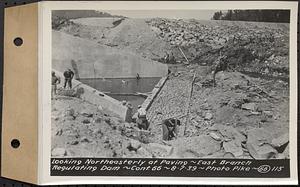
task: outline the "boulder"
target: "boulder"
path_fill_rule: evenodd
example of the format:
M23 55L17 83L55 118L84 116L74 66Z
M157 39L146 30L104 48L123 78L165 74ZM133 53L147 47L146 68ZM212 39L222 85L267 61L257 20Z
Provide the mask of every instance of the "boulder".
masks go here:
M137 150L141 147L141 143L139 141L132 139L130 141L129 147L127 147L131 150L137 151L135 150Z
M222 140L221 136L215 132L210 132L209 135L211 137L215 140L220 141Z
M84 124L89 124L90 122L90 120L86 119L85 119L81 122Z
M228 152L226 152L225 154L224 152L223 158L228 159L235 158L235 157L232 153Z
M238 140L240 142L245 142L246 140L246 136L244 135L236 129L234 127L220 124L216 124L209 128L209 129L213 131L217 131L225 138L223 139L233 140Z
M233 155L235 156L233 157L238 157L243 155L243 150L240 142L238 141L233 140L228 142L223 142L223 147L225 151L225 152L230 153Z
M209 112L208 111L205 115L204 119L207 120L211 120L213 118L213 114Z
M251 142L247 143L247 148L251 156L256 159L268 159L273 158L279 153L269 144L263 144L259 146L254 142Z
M102 118L101 117L97 117L94 121L96 123L101 123L102 122Z
M123 123L124 128L129 128L129 129L133 128L134 124L135 123L131 124L133 123Z
M65 120L75 120L77 118L74 116L67 116L66 115Z
M270 143L272 139L271 135L264 129L262 128L256 128L258 129L253 129L249 131L248 132L248 137L246 145L246 147L248 150L251 156L256 159L268 159L272 158L278 154L277 150L273 148L270 144Z
M257 110L257 106L256 103L245 103L243 104L242 104L241 108L245 110L257 111L255 110Z
M116 117L111 117L110 119L110 123L113 125L119 125L121 122L122 121L118 118Z
M213 159L216 158L216 159L219 158L224 158L224 150L220 150L212 154L205 156L201 156L201 158ZM193 158L195 158L194 156Z
M67 153L66 149L62 148L54 148L51 153L52 156L55 157L62 157L67 155Z
M176 140L172 142L170 142L173 147L176 147L177 155L181 155L182 153L189 152L200 157L213 154L221 149L221 145L220 141L218 141L214 140L211 136L207 135L202 135L198 136L182 138L179 138Z
M286 133L278 137L273 139L271 143L272 146L276 147L280 147L288 143L289 141L289 133Z
M80 140L80 141L85 143L89 143L91 141L86 137L82 137Z
M75 113L74 109L70 108L68 108L65 112L65 117L72 116L72 118L75 114Z
M152 158L152 154L144 148L142 147L141 147L135 152L142 158Z
M103 108L100 104L97 108L98 110L103 111Z
M267 116L269 118L273 117L273 112L271 111L263 111L263 115Z
M110 141L109 137L105 136L103 138L105 144L111 143L110 142Z
M71 145L76 145L80 143L76 140L70 142Z
M97 128L93 130L93 134L98 135L96 134L102 135L103 135L103 134L100 128Z
M153 155L156 157L164 157L169 156L172 152L173 147L169 146L156 143L148 143L146 149L147 147L147 151L148 149L152 154Z
M80 114L85 117L93 117L93 112L92 112L88 110L83 110L83 112L82 110Z
M196 158L198 157L205 158L201 156L203 155L200 155L194 151L189 149L181 149L183 150L174 149L174 153L173 151L172 154L168 157L173 158ZM207 156L210 157L211 157L211 155Z

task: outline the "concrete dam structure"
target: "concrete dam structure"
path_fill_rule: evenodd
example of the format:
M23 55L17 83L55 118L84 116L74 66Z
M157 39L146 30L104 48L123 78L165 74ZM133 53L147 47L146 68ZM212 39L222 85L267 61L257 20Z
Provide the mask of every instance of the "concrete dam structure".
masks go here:
M159 63L143 57L130 51L123 49L118 49L104 45L99 44L95 41L72 36L59 31L52 31L52 38L53 46L52 53L52 68L62 72L69 68L73 69L77 79L92 78L129 78L136 77L137 73L142 77L165 77L168 73L168 68L166 64Z
M112 112L117 115L123 120L129 122L131 121L132 113L131 109L123 105L120 101L116 100L105 94L85 84L84 84L77 80L72 80L73 88L79 89L83 90L82 91L79 97L83 100L95 105L100 106ZM53 69L51 70L55 72L55 74L61 78L63 77L63 73ZM63 82L62 80L61 85L62 87Z

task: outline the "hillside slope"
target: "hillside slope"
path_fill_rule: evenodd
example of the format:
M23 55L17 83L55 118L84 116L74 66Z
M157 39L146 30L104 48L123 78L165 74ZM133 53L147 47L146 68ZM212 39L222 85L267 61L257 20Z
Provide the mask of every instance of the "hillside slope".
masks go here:
M53 41L52 58L53 56L53 68L62 72L68 68L73 68L78 78L118 78L135 77L138 72L141 77L159 77L167 75L167 66L163 64L144 58L127 50L116 49L96 43L92 41L77 37L72 36L58 31L53 31L52 37Z
M160 39L151 29L147 23L142 19L125 19L120 21L117 26L112 24L117 19L109 18L81 18L79 19L75 19L63 26L60 30L66 33L83 38L89 39L97 42L101 44L114 47L120 49L127 49L135 53L139 54L145 58L156 60L162 59L166 52L173 50L173 47L168 43Z
M231 21L210 21L188 20L176 20L157 18L148 20L147 23L153 28L156 33L162 40L171 44L182 48L189 60L195 63L204 63L209 65L213 64L220 55L221 54L226 56L226 60L231 67L240 71L246 71L259 73L263 73L276 76L281 75L288 76L289 58L289 24L281 23L267 23L253 22ZM177 59L183 58L177 55Z
M157 18L153 19L128 19L122 20L118 26L102 28L101 24L107 25L107 19L97 19L97 23L95 23L95 18L83 18L78 21L65 25L61 30L72 35L96 41L101 44L120 49L126 49L134 53L137 53L146 58L162 62L163 57L168 53L173 55L178 63L187 61L180 50L181 49L189 61L189 62L194 63L212 65L218 58L220 54L225 55L229 65L237 70L271 75L272 76L283 76L287 77L289 72L289 24L285 23L267 23L253 22L231 21L213 21L191 20L181 20ZM90 24L77 24L86 22Z

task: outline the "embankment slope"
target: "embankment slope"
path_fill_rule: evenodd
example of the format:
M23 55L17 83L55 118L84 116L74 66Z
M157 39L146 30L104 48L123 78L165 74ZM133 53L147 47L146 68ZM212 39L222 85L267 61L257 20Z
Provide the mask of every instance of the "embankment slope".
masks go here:
M115 49L104 45L98 44L90 40L72 36L59 31L53 31L52 38L53 45L52 54L52 64L54 69L62 72L68 68L74 68L78 78L124 78L135 77L138 72L141 77L159 77L167 75L167 66L163 64L145 58L126 50Z

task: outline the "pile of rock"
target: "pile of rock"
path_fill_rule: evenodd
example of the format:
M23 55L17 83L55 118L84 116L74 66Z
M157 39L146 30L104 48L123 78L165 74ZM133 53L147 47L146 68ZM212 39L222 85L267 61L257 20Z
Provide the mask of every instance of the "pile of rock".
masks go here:
M158 37L174 46L183 48L189 60L192 61L198 62L208 61L208 65L216 61L220 51L227 56L227 60L234 65L234 67L244 70L249 70L252 72L265 72L266 67L271 73L288 73L288 51L289 47L288 36L288 32L284 29L284 26L261 24L248 23L244 25L233 22L223 22L213 21L205 23L205 22L194 20L178 20L170 19L156 18L150 20L147 22ZM181 54L178 50L177 59L180 58ZM246 64L249 68L245 67L240 64Z
M217 124L209 128L209 136L218 142L221 142L222 148L227 156L231 156L233 158L246 158L262 159L281 158L279 159L289 158L289 146L288 148L289 138L288 133L276 137L263 128L258 128L252 129L247 132L241 132L231 126L224 125L220 124Z
M237 24L205 24L200 21L192 20L179 20L159 18L155 18L148 21L148 23L151 27L156 32L158 36L164 39L174 45L179 46L191 46L197 43L204 43L209 46L214 47L218 46L222 47L228 42L230 41L234 43L255 43L261 45L267 45L273 42L278 38L282 39L287 33L284 29L271 27L267 28L254 26L250 27L242 27Z

